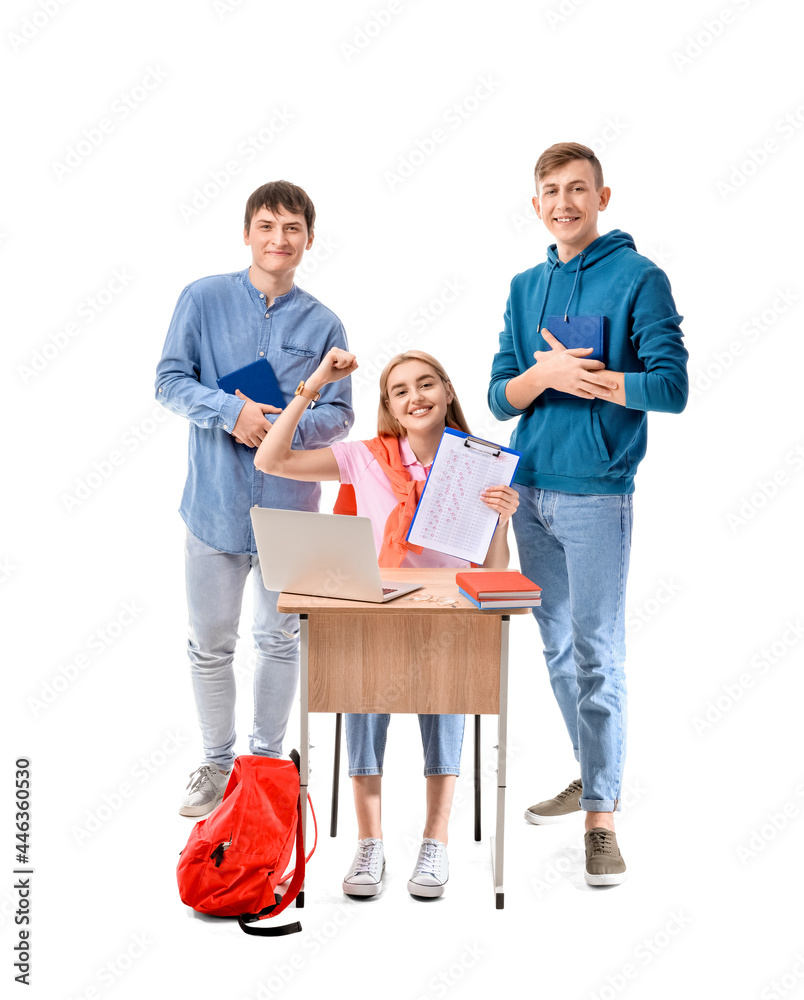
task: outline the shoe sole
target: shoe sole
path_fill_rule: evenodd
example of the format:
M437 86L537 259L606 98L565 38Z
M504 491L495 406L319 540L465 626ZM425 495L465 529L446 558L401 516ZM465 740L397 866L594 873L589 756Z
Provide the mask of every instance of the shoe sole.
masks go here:
M563 822L582 810L574 810L570 813L555 815L542 815L534 813L527 809L524 815L527 822L533 825L543 825Z
M409 893L414 896L420 896L428 898L433 898L441 896L444 891L445 885L435 886L428 886L408 881L407 888Z
M363 896L369 896L378 895L382 890L382 883L372 885L360 884L355 884L343 882L342 887L344 893L348 895Z
M596 886L615 885L622 884L626 879L626 872L618 873L596 874L598 875L591 874L585 871L584 876L586 883L591 886Z
M221 802L223 798L210 804L199 806L184 806L180 807L179 812L180 815L188 817L197 817L206 815L214 810Z

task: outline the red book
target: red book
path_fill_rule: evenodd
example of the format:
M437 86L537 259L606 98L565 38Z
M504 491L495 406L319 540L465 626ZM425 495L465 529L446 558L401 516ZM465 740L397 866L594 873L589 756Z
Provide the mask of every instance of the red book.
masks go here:
M541 588L518 571L485 571L481 572L460 572L456 574L456 584L477 600L516 598L526 599L540 596Z

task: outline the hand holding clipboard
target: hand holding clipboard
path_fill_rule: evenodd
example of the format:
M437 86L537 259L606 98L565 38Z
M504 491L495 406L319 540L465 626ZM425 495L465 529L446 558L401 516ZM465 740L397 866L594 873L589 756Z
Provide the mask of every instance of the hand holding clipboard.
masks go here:
M490 487L511 484L521 456L518 452L447 427L443 435L407 537L408 541L472 562L483 563L498 522L498 511L489 508L480 498L481 493Z

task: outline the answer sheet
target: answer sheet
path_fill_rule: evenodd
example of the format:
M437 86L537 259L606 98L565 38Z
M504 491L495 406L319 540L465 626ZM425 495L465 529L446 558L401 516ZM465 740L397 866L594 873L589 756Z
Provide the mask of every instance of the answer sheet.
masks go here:
M511 484L521 455L517 452L446 427L407 537L409 541L472 562L483 564L497 524L498 514L483 503L479 496L487 487Z

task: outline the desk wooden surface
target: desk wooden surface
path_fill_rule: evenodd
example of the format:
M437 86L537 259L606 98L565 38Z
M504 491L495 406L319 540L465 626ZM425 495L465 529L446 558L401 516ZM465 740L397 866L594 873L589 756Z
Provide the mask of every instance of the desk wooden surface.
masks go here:
M382 575L396 582L421 582L423 593L456 599L457 607L410 599L416 592L383 604L284 594L278 600L279 611L309 615L307 648L309 712L317 712L461 714L498 714L502 616L530 614L529 608L481 610L458 594L454 568L387 570Z
M391 611L418 614L464 615L469 614L491 616L531 614L530 608L496 609L481 611L469 601L460 595L455 580L456 568L398 569L382 568L381 574L384 579L399 583L420 582L423 588L386 603L376 603L281 593L277 605L278 611L285 613L306 614L316 612L350 612L364 614L385 614ZM431 601L411 600L416 594L427 593L436 597L445 596L457 601L457 607L443 606Z

